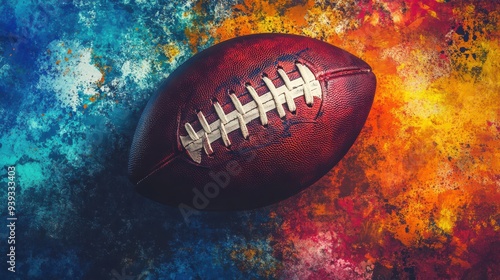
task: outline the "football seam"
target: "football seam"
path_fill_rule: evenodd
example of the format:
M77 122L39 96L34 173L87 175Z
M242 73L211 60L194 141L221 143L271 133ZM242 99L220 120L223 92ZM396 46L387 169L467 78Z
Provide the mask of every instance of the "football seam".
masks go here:
M157 164L152 169L148 174L141 179L136 182L136 185L138 185L149 177L153 175L158 171L176 159L182 154L179 153L173 153L167 156Z
M360 74L369 73L373 73L371 69L367 68L351 67L348 67L344 68L327 71L318 75L317 80L322 81L326 81L340 77L345 76L350 76Z

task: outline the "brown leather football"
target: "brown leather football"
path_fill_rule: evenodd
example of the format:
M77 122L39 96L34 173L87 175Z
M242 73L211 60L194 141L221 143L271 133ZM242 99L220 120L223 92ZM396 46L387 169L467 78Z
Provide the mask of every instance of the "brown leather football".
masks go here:
M376 85L375 75L364 61L341 49L321 41L303 36L280 34L259 34L235 38L215 45L195 55L172 73L148 103L137 126L130 153L129 175L139 193L158 202L187 209L210 210L234 210L249 209L269 205L296 194L319 179L341 160L356 139L366 120L373 101Z

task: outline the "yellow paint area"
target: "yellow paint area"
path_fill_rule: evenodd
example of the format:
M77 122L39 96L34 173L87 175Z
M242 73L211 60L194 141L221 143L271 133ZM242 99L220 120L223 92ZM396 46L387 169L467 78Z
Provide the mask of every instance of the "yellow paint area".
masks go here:
M359 1L335 1L335 6L321 1L255 1L246 0L232 7L232 15L216 23L208 23L203 27L190 28L185 32L190 44L196 45L212 37L217 42L243 35L267 32L300 34L316 38L340 47L360 57L369 63L377 77L377 90L371 113L360 136L347 155L321 183L329 186L317 191L316 196L306 191L295 202L305 206L295 211L272 212L271 217L284 216L280 229L291 242L299 240L300 227L328 228L340 224L347 233L355 235L358 248L384 244L384 236L388 235L407 247L431 246L436 249L451 244L456 248L451 257L451 265L468 268L470 264L464 259L468 240L455 236L463 231L456 226L462 221L476 235L489 228L498 232L500 169L500 58L499 30L492 22L500 22L500 10L486 14L478 7L468 4L451 5L445 1L424 1L411 7L401 2L379 1L370 10ZM340 200L338 188L344 177L353 172L349 160L364 173L353 177L354 190L350 196L356 204L351 213L336 204ZM255 259L259 252L249 250L235 252L233 258ZM174 47L160 47L167 57L177 54ZM356 188L364 182L370 186L365 193ZM460 25L468 33L467 37L457 31ZM481 211L490 211L483 222ZM304 220L302 225L296 223L297 216ZM380 260L384 266L390 267L390 263ZM362 223L356 223L355 218L364 219ZM415 15L409 12L409 8L416 9ZM370 259L377 258L377 254L372 252ZM454 23L447 22L450 17L455 19ZM382 205L392 210L381 210Z

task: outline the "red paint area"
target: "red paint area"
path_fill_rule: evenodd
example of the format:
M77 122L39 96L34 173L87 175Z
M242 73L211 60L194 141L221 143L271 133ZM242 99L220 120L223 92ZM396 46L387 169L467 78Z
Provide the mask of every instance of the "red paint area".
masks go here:
M246 1L236 6L228 18L214 24L213 30L190 33L200 39L207 34L221 40L252 33L277 32L307 35L341 47L360 57L371 65L378 79L375 101L366 124L353 147L334 169L313 186L299 194L271 208L270 216L276 229L270 238L274 256L283 264L267 274L284 278L317 279L496 279L500 273L498 257L500 234L500 117L498 84L500 53L498 22L500 18L498 1L295 1L279 0L275 1Z

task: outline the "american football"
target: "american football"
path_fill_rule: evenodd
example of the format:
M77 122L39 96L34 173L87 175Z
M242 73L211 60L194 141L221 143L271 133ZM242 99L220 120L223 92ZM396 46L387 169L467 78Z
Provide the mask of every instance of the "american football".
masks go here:
M239 37L217 44L195 55L171 73L146 106L137 126L130 153L129 164L129 176L140 194L158 202L187 209L206 210L242 210L266 206L289 197L308 187L322 177L338 163L353 144L367 119L375 95L376 79L369 65L348 52L322 41L297 35L277 34L258 34Z

